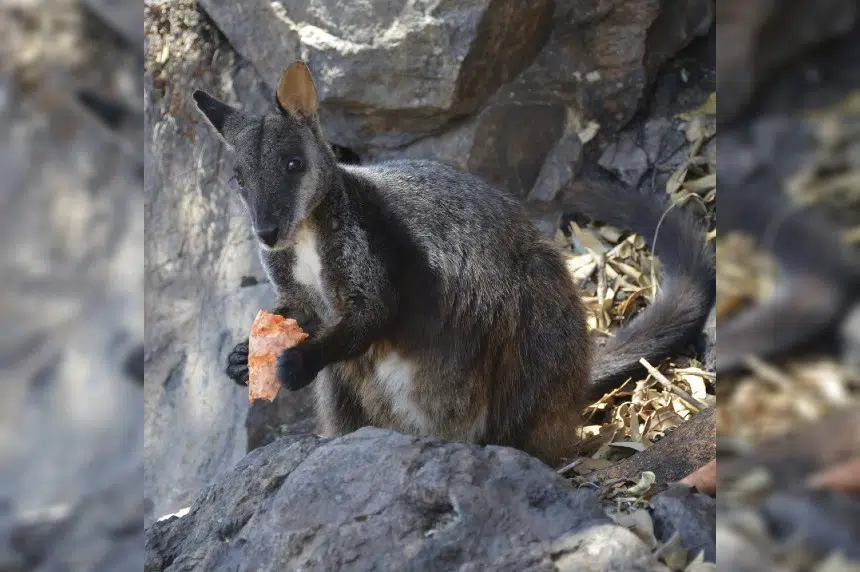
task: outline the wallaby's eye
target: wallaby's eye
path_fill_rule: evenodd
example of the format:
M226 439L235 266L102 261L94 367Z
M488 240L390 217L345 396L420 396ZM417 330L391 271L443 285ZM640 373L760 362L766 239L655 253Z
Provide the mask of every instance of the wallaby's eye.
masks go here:
M294 173L303 170L304 166L303 160L299 157L290 157L287 161L286 167L288 172Z

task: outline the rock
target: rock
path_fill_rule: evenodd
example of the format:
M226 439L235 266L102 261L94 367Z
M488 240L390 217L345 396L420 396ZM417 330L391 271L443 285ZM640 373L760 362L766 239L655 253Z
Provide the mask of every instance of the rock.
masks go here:
M650 501L655 537L661 542L666 543L676 531L680 536L683 546L687 548L689 557L693 558L702 551L707 562L716 562L716 500L706 495L696 493L689 487L677 484L665 491L654 496Z
M718 516L716 536L716 544L719 555L719 570L725 570L733 572L760 572L766 570L779 570L778 564L770 550L771 548L764 539L751 535L749 528L744 528L732 526L733 522L726 522L727 518L722 514L722 506Z
M625 529L612 525L592 490L577 489L534 458L510 448L464 445L369 428L330 441L313 436L284 438L250 453L239 465L200 495L185 516L155 523L146 530L146 570L222 569L240 561L247 568L291 568L307 570L376 570L380 562L398 562L397 570L663 570L643 542Z
M570 534L553 544L552 551L554 571L563 572L590 572L647 570L657 572L669 572L668 568L654 561L653 556L648 548L635 534L624 528L610 525L598 525L581 532Z
M658 164L667 171L672 171L679 166L680 162L676 163L670 162L678 153L678 151L684 149L687 143L684 134L679 128L678 122L667 118L657 117L646 121L642 127L642 147L646 154L648 163L652 165Z
M250 407L245 423L247 438L246 448L248 452L268 444L283 436L290 435L314 433L316 429L315 417L312 400L307 397L307 392L302 393L298 396L293 392L281 390L272 403L262 400L254 402Z
M576 177L576 166L582 157L582 143L578 135L574 133L562 136L547 156L539 172L537 179L528 195L527 199L531 201L537 200L547 202L552 201L563 187Z
M713 407L709 407L685 422L647 449L604 469L586 475L587 480L597 481L620 478L636 480L643 471L650 471L655 473L658 485L679 481L696 469L706 464L716 457L715 429L715 411Z
M292 59L305 59L313 70L328 132L338 144L359 149L364 145L401 146L441 127L454 118L472 114L500 86L516 76L542 48L549 33L553 2L542 0L518 5L487 0L433 3L381 2L344 3L332 0L268 2L253 0L239 4L205 0L201 3L240 54L252 62L264 79L272 85Z
M714 20L712 0L691 0L668 4L647 0L602 3L556 2L539 1L515 6L486 0L428 5L394 3L377 0L351 5L328 0L270 3L257 0L234 4L205 0L201 2L239 53L253 63L271 89L285 66L294 58L306 58L314 72L320 97L323 127L330 140L371 161L397 157L436 158L482 176L519 197L547 197L558 191L552 187L577 175L579 154L573 134L593 121L608 138L634 116L648 86L664 62L699 35L706 33Z
M62 570L71 561L80 569L129 571L140 570L145 561L141 547L141 518L144 512L139 488L141 469L139 465L131 474L104 488L94 490L87 496L72 503L55 505L39 511L15 514L0 511L0 567L4 570Z
M636 187L649 167L648 154L636 142L629 131L621 134L618 141L610 144L599 159L599 165L619 178L622 182L631 187Z
M860 375L860 302L856 302L848 314L840 329L841 347L841 352L845 365Z
M766 0L724 0L717 3L718 39L717 69L719 100L719 115L721 120L732 121L749 105L755 92L771 79L775 71L783 64L815 45L848 32L857 23L857 3L853 0L829 0L816 4L816 10L809 10L806 4L787 2L775 4Z
M270 305L273 293L267 283L242 288L247 276L264 277L241 203L228 186L232 165L210 129L202 123L189 97L194 88L202 88L259 113L269 108L270 92L249 65L240 61L192 0L147 7L146 114L146 319L145 450L146 476L143 493L148 500L146 521L188 505L213 479L231 469L265 428L252 425L247 437L243 430L249 406L247 390L232 383L223 372L226 356L248 332L257 310ZM289 393L296 418L283 407L281 425L300 421L309 411L310 391ZM177 54L162 61L160 53Z
M703 330L703 343L704 347L703 356L703 365L707 371L715 371L717 356L717 335L716 305L709 314Z

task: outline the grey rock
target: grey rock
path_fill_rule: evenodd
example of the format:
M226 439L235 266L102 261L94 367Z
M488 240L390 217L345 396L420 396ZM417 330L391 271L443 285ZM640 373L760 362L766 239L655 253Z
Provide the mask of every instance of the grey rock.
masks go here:
M643 136L643 146L650 164L660 163L663 168L669 170L676 168L678 164L669 164L669 160L679 153L678 151L684 149L686 144L686 138L683 132L678 129L678 122L667 118L658 117L646 121L642 128Z
M623 132L617 141L608 145L598 161L599 165L616 176L627 185L633 187L637 186L645 173L649 168L648 156L645 150L638 146L634 134L630 132Z
M144 40L144 31L143 10L140 3L126 0L84 0L84 4L97 14L131 45L140 47Z
M716 569L721 572L789 572L778 564L773 554L768 550L769 546L758 538L754 537L747 531L722 522L717 525L716 539L717 549L720 554Z
M566 111L564 106L559 104L540 104L526 105L518 103L501 103L489 106L478 115L475 128L474 143L467 162L467 169L516 196L523 198L530 192L539 175L547 155L554 147L564 132Z
M313 436L283 439L251 452L233 471L204 491L186 515L156 523L146 530L146 570L223 569L240 563L247 569L382 570L397 562L397 570L662 570L645 545L625 529L610 524L594 492L576 488L535 459L514 449L465 445L366 428L330 441Z
M713 371L716 366L717 352L717 338L716 305L711 311L705 324L703 330L704 345L703 360L704 367L709 371Z
M599 525L566 536L553 544L552 550L555 569L559 572L636 572L640 571L669 572L669 568L655 561L651 551L634 533L624 528L610 525Z
M201 2L239 53L253 63L271 90L284 67L294 58L306 58L314 72L320 97L324 131L332 142L351 149L367 160L408 157L435 158L480 175L519 197L552 195L554 183L576 175L576 167L568 174L554 153L572 150L573 139L562 139L568 124L582 126L594 120L608 138L631 119L661 64L708 29L714 18L711 0L693 0L662 4L645 0L629 2L584 3L568 0L552 3L542 1L521 4L476 0L431 4L376 1L349 4L326 0L271 3L255 0L233 3L205 0Z
M270 2L249 0L239 3L203 0L202 4L239 53L252 62L266 80L274 86L284 68L294 59L306 59L314 73L328 131L337 143L355 148L370 143L386 147L402 145L445 125L450 119L474 112L498 87L514 77L533 59L547 39L553 3L548 0L519 4L476 0L427 3L377 1L349 3L327 0Z
M279 392L274 401L270 403L264 400L257 401L251 405L245 423L247 438L246 448L248 452L268 444L282 436L315 433L316 424L310 388L298 393L284 390Z
M226 356L235 344L246 337L258 309L270 306L273 292L267 283L241 288L244 276L264 277L243 207L228 184L232 165L221 145L201 121L189 97L194 88L206 89L257 113L270 106L270 93L250 66L242 63L190 0L157 7L148 7L147 75L144 89L146 126L145 243L146 348L144 405L146 434L144 495L148 499L146 521L188 505L203 488L235 465L244 455L249 442L244 427L249 408L247 390L232 383L223 372ZM296 406L293 412L301 418L309 412L310 392L289 393ZM170 50L199 50L182 54L160 66L154 56L163 50L163 41ZM282 408L281 425L301 421ZM266 430L251 425L250 437Z
M696 493L689 487L678 484L651 498L651 511L656 539L666 543L676 531L680 536L683 545L691 558L703 551L706 562L716 562L716 500L708 496Z
M528 199L549 202L553 200L564 185L574 180L578 164L582 157L582 143L578 135L574 133L562 137L547 156L539 173L537 179L528 195Z

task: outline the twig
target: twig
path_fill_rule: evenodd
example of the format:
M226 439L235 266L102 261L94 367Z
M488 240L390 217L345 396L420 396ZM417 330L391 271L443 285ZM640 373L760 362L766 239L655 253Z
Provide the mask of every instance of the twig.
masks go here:
M639 361L653 377L667 389L668 389L680 397L698 411L705 410L707 406L693 397L689 394L672 383L661 373L648 362L645 358L641 358Z
M563 475L583 462L584 458L579 458L570 463L562 468L557 470L557 474Z

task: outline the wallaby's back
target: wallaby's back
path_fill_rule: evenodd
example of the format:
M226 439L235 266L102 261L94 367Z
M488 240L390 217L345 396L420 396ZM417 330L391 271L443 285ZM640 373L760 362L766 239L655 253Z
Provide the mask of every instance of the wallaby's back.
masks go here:
M402 320L391 337L402 352L428 376L422 392L438 393L434 401L468 409L471 402L483 402L485 430L476 433L479 441L513 445L550 460L569 455L576 440L579 410L584 403L590 352L585 313L577 288L558 249L537 231L518 202L474 176L432 161L398 161L366 167L345 167L345 172L365 184L359 193L364 200L377 201L376 211L387 220L379 227L390 242L399 243L399 254L394 254Z

